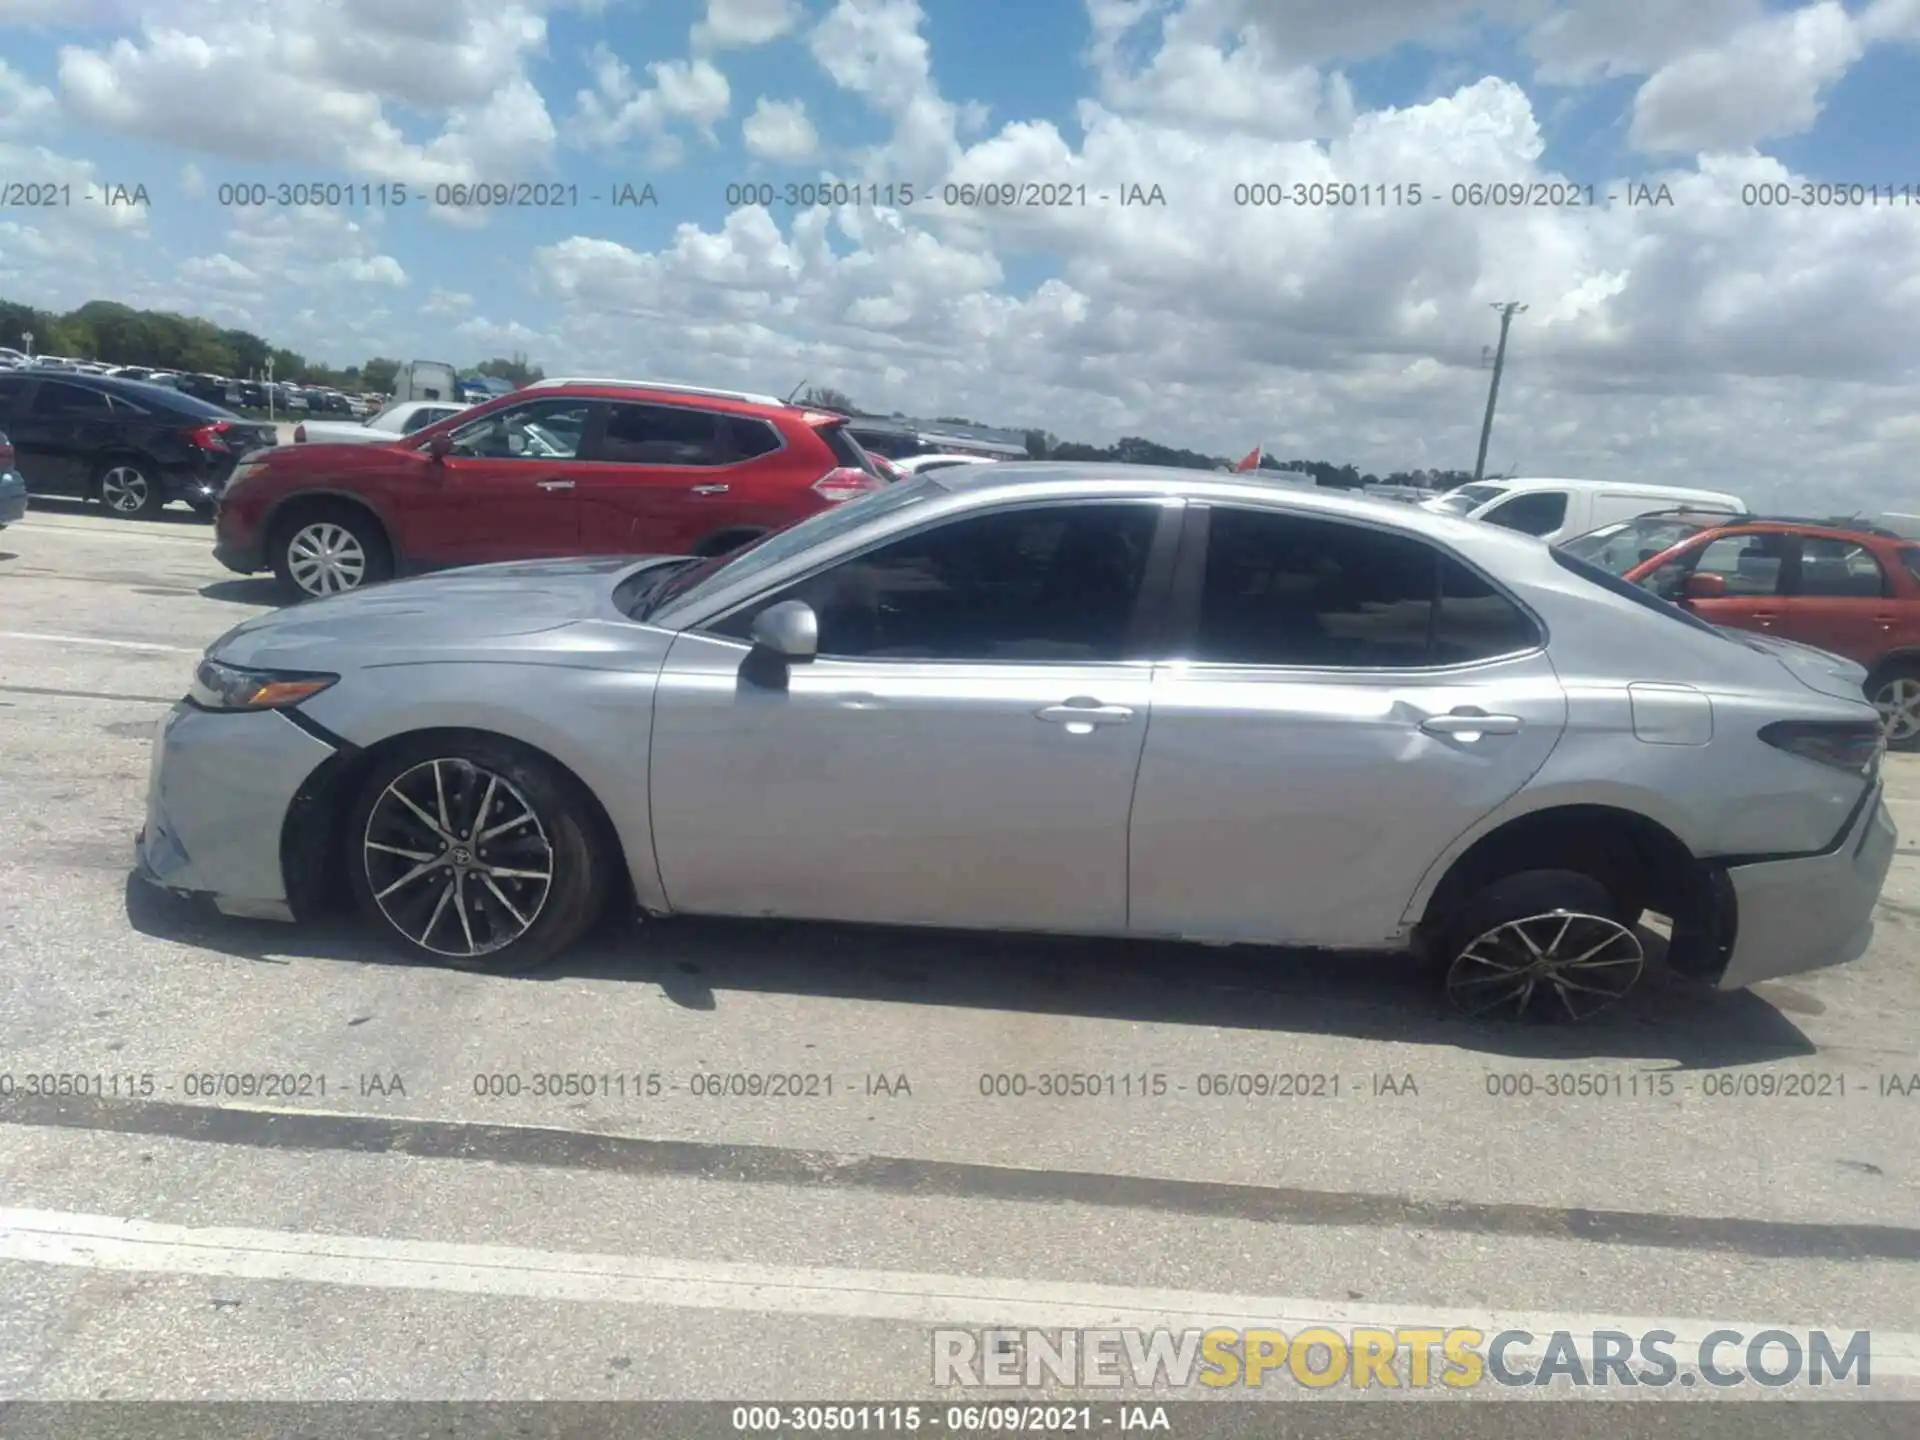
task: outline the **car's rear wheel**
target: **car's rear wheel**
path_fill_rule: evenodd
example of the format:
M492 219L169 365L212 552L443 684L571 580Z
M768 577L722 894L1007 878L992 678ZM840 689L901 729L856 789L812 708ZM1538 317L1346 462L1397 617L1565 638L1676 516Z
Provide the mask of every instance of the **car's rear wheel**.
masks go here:
M108 460L95 475L93 492L107 513L119 518L152 519L163 510L166 500L155 474L144 462L125 458Z
M542 965L568 948L596 921L606 902L611 872L609 848L599 836L591 803L571 777L552 764L509 743L457 735L405 745L375 765L363 784L346 827L348 872L360 909L390 941L412 958L508 974Z
M1446 994L1457 1011L1471 1018L1559 1022L1587 1020L1614 1005L1634 988L1645 968L1645 950L1633 927L1638 916L1627 916L1604 884L1583 872L1565 870L1533 870L1511 874L1488 884L1469 898L1447 931L1443 946Z
M1906 664L1889 668L1871 677L1866 688L1868 697L1880 713L1889 749L1905 752L1920 750L1920 665Z
M345 503L304 507L275 524L270 549L271 563L282 588L295 598L323 598L389 579L392 573L391 553L379 525L368 513Z

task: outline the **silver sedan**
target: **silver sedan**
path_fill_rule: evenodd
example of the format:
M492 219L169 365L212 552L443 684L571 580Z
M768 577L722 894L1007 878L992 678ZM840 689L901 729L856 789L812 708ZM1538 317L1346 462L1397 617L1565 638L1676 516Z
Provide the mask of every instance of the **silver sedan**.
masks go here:
M831 510L730 557L546 562L482 567L370 589L249 620L213 644L156 738L138 865L145 878L238 915L302 919L350 892L372 925L405 952L457 965L519 970L565 950L618 893L652 918L691 913L1430 953L1454 1002L1468 1012L1578 1019L1625 995L1642 972L1650 929L1669 929L1668 964L1724 988L1858 957L1896 844L1878 781L1883 742L1856 665L1807 647L1719 631L1615 578L1516 533L1397 505L1210 474L1119 466L997 465L943 469Z

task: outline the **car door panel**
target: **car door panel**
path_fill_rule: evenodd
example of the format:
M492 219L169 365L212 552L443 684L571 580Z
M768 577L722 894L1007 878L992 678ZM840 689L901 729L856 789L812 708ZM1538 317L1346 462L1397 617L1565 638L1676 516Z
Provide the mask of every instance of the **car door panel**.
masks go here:
M1362 948L1392 941L1400 931L1403 908L1436 854L1525 786L1565 732L1565 695L1545 655L1534 655L1451 677L1280 677L1272 672L1161 667L1154 672L1152 723L1140 770L1132 821L1131 929L1140 934ZM1459 729L1481 711L1490 730Z
M403 547L410 559L423 564L477 564L524 559L565 557L581 553L579 490L594 468L577 456L594 413L591 403L576 400L545 400L493 413L453 433L454 450L423 468L410 463L407 471L414 480ZM564 444L539 443L538 436L556 437L562 422L579 422L578 438L570 428Z
M1778 634L1871 666L1893 643L1901 615L1892 580L1870 549L1857 541L1810 534L1799 537L1799 555L1791 592L1783 600L1783 616Z
M1128 816L1149 713L1153 667L1140 656L1172 561L1179 509L1136 500L1108 503L1020 502L931 523L827 566L675 641L657 689L650 772L657 855L670 904L690 911L1044 931L1121 933L1126 929ZM820 658L786 667L784 689L743 673L753 614L782 598L809 604L818 619Z
M1130 930L1146 935L1364 948L1400 939L1405 906L1437 854L1521 789L1549 757L1565 730L1567 701L1533 621L1489 582L1424 542L1380 527L1221 507L1189 529L1189 541L1207 549L1185 660L1158 665L1131 823ZM1181 574L1195 573L1183 551Z
M739 678L746 645L687 634L671 650L656 693L650 776L655 845L666 895L674 909L702 913L1049 931L1120 931L1125 928L1127 817L1148 712L1150 669L1120 666L927 665L823 659L794 667L786 691L764 689ZM1041 714L1074 700L1130 713L1079 726Z
M689 406L617 402L608 405L606 423L597 433L591 458L596 462L584 476L580 493L582 535L591 550L613 553L687 554L713 534L748 523L751 501L745 486L745 467L726 464L720 414Z

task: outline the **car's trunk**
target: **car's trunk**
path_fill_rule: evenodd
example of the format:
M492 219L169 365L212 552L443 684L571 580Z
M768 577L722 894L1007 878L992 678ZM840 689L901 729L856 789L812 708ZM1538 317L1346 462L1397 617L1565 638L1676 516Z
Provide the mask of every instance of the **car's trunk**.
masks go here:
M1864 686L1867 676L1865 667L1835 654L1793 641L1742 630L1724 629L1728 637L1776 659L1801 683L1815 692L1837 698L1864 700Z

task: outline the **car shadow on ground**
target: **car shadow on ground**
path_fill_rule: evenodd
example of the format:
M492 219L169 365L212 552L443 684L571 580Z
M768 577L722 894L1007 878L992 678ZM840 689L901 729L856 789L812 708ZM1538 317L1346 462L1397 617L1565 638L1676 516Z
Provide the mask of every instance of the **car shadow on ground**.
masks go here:
M1819 1012L1819 1003L1788 987L1719 994L1653 966L1627 1001L1592 1022L1563 1026L1474 1021L1450 1013L1431 966L1407 956L1344 956L1255 947L1213 948L1164 942L1089 940L787 922L685 918L637 923L611 916L577 951L525 981L584 978L657 984L670 1001L688 1010L715 1011L733 991L848 999L1458 1047L1464 1051L1536 1060L1629 1059L1699 1069L1774 1062L1815 1053L1816 1048L1785 1011ZM308 959L405 965L349 916L300 927L229 919L128 877L128 919L140 933L264 964Z
M29 516L34 513L97 517L110 522L117 518L95 502L72 497L53 497L34 494L29 498ZM172 502L156 515L139 517L143 523L177 524L183 527L206 529L211 525L211 515L204 516L179 502Z
M273 576L236 577L210 582L198 587L198 593L205 598L225 602L281 608L290 603Z

